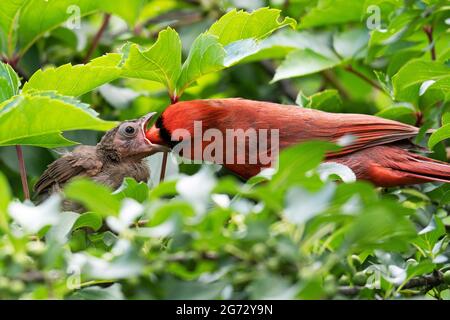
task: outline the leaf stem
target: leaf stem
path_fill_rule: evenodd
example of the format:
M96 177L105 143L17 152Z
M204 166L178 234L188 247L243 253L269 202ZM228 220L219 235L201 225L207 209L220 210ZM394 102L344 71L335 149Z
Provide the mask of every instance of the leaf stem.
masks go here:
M103 21L92 42L84 59L83 62L85 64L89 61L91 57L98 45L101 38L109 23L110 18L112 14L105 14L103 20Z
M18 161L21 180L24 196L25 199L28 200L30 199L29 187L28 186L27 176L24 158L23 155L22 148L20 145L16 145L16 150Z
M431 25L427 25L423 27L423 29L428 39L428 40L430 47L431 58L434 62L436 59L436 52L433 37L433 28Z
M382 92L384 92L384 91L381 86L371 79L367 77L367 76L356 70L350 65L347 65L344 69L349 72L357 76L369 84L373 87Z
M30 195L27 178L27 174L25 162L24 160L22 147L20 145L16 145L16 154L17 154L19 170L21 178L21 182L25 199L28 200L30 199ZM20 59L20 56L15 56L11 58L6 57L2 57L2 60L9 64L24 80L28 79L22 70L18 67L18 63Z

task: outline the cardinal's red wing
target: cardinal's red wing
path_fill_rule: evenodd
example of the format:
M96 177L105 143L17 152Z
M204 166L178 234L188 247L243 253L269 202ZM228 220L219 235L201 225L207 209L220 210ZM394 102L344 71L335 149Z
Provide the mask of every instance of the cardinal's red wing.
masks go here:
M336 122L340 123L336 131L336 136L331 140L334 142L345 141L344 136L349 136L350 144L344 145L340 151L333 154L333 156L338 155L342 155L370 147L387 144L394 142L412 138L416 136L419 129L409 125L385 119L364 115L339 115L344 119Z

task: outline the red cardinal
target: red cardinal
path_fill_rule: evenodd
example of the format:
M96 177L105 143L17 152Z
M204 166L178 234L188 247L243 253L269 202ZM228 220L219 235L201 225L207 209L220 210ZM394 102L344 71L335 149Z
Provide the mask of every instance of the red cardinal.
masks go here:
M216 99L179 102L169 106L151 128L146 131L146 138L160 150L162 146L174 147L183 140L190 139L193 146L195 136L194 121L201 121L203 133L208 129L216 129L225 134L227 129L279 129L279 145L280 149L305 141L317 140L336 142L345 135L353 136L353 141L335 153L327 155L326 161L341 163L351 168L359 179L370 181L378 186L399 186L433 181L450 182L450 164L425 157L410 151L414 147L410 140L418 134L419 128L398 122L363 114L341 114L329 113L316 110L265 102L233 98L231 99ZM259 162L252 164L247 163L240 164L224 162L224 166L241 177L247 179L259 173L261 169L267 166ZM243 152L246 160L252 157L258 148L246 147ZM215 159L196 154L193 149L190 158L210 161ZM190 137L180 137L176 129L183 129L190 133ZM204 151L212 141L203 141L200 148ZM223 150L227 154L227 149L224 145Z

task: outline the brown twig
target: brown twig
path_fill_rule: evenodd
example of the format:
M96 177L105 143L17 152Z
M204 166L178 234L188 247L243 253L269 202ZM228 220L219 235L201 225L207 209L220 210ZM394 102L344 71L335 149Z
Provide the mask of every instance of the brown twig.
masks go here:
M30 199L30 195L29 190L27 178L26 168L23 156L22 148L20 145L16 145L16 151L19 165L19 169L21 178L22 186L24 194L25 199L28 200Z
M373 87L382 92L384 91L382 87L377 83L360 72L356 70L350 65L349 65L344 68L344 69L349 72L357 76L369 84Z
M322 74L326 81L328 81L331 85L337 89L341 96L345 98L345 99L349 99L350 97L349 93L347 91L342 85L336 78L332 71L328 70L324 70L322 73Z
M167 161L168 157L168 152L166 151L163 152L163 157L161 167L160 182L164 181L165 176L166 172Z
M16 145L16 152L18 161L19 169L21 180L24 196L25 199L28 200L30 199L30 195L27 178L27 174L26 167L23 155L22 147L20 145ZM4 56L2 59L5 63L7 63L25 80L29 79L22 70L18 66L20 58L19 56L15 56L10 58Z
M435 61L436 59L436 52L433 37L433 28L431 25L427 25L423 27L423 29L428 39L428 40L430 47L430 51L432 60Z
M92 42L85 57L83 61L83 63L87 63L90 59L92 55L97 47L101 38L109 23L110 17L111 19L111 14L105 14L103 20L103 21Z

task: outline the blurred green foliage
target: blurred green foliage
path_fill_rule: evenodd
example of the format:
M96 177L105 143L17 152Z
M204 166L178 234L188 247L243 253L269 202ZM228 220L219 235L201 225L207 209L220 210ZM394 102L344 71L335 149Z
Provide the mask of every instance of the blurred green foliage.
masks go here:
M450 299L449 272L450 187L446 184L427 184L402 188L380 189L363 182L336 183L335 179L352 180L337 168L325 168L319 164L327 150L336 146L320 143L306 143L283 151L277 171L263 174L244 183L213 166L173 165L173 172L164 183L141 184L129 179L115 192L86 180L75 180L65 188L64 196L81 202L88 211L84 213L61 212L59 195L38 206L16 200L23 198L14 147L0 146L0 298L61 299L334 299L346 298L395 299L412 297ZM105 130L115 121L136 118L151 111L161 112L175 95L184 100L204 98L239 97L293 104L333 112L369 113L422 127L417 143L434 148L431 157L447 161L446 140L450 135L448 104L450 82L449 63L448 3L440 0L377 0L355 1L302 0L280 1L205 1L145 0L127 1L127 5L109 1L67 1L17 0L0 3L0 44L2 60L7 63L0 66L0 144L24 144L24 153L29 182L33 183L58 153L44 148L70 144L66 139L94 145L101 134L87 129ZM102 24L107 25L96 46L94 40ZM429 128L437 129L428 141L425 132ZM10 140L19 135L23 138L29 133L34 139ZM159 159L149 161L154 174ZM248 11L261 9L252 14L231 10L236 8ZM323 175L325 169L336 173ZM45 122L45 130L36 121Z

